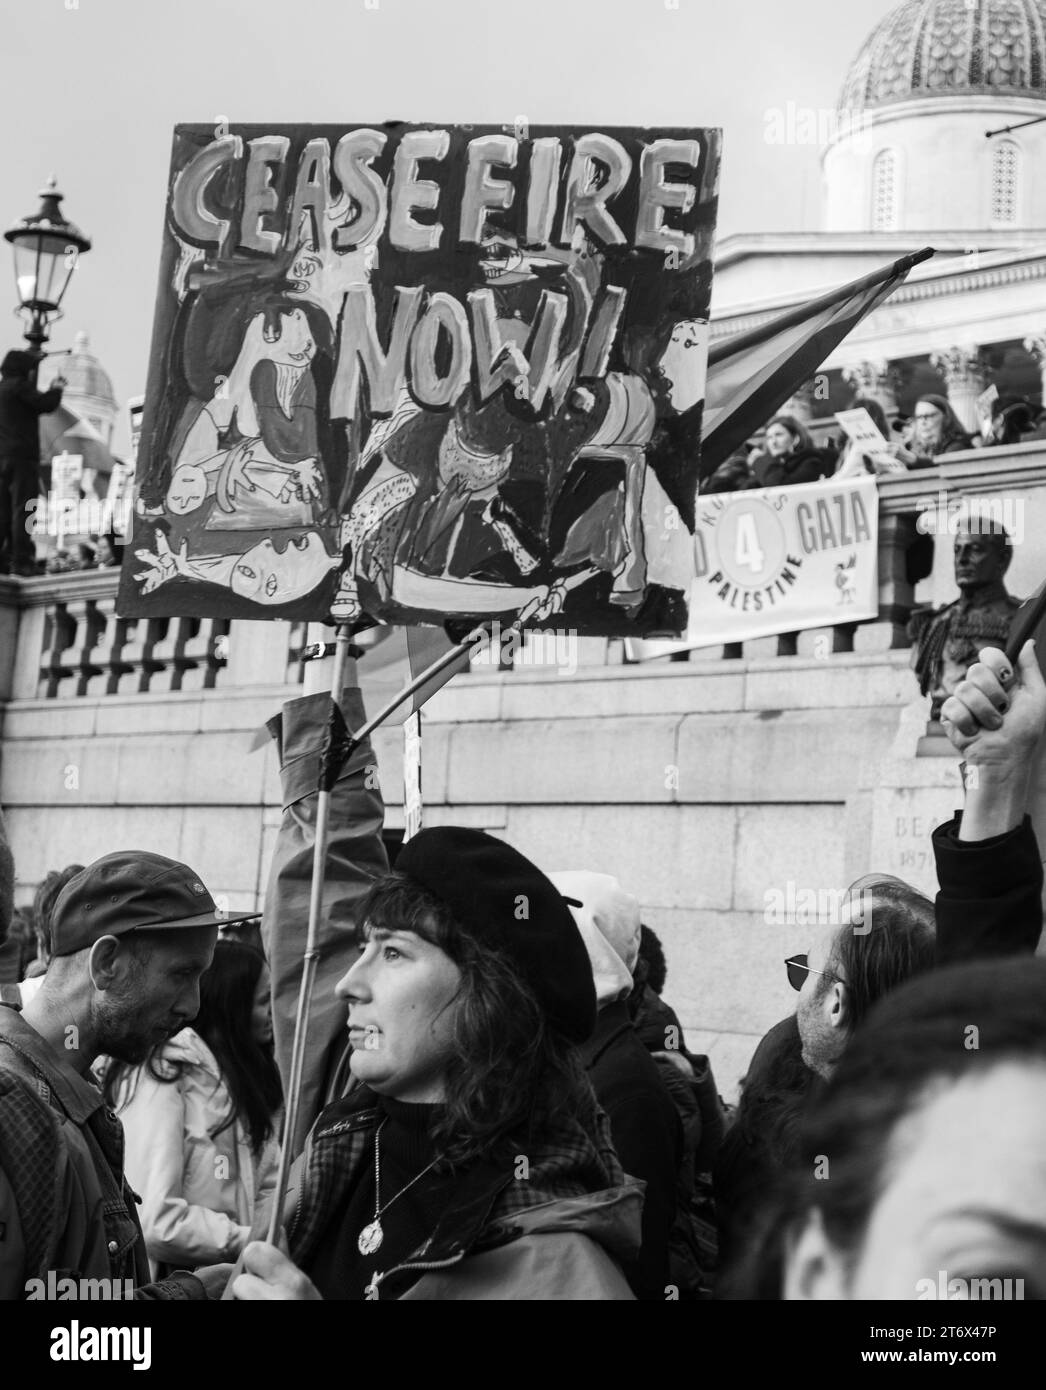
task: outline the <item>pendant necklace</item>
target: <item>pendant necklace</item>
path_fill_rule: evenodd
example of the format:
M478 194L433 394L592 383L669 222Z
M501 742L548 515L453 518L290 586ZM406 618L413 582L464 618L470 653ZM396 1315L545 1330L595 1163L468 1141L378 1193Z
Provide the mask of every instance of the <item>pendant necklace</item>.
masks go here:
M382 1206L380 1202L380 1133L388 1119L387 1115L375 1131L375 1208L373 1221L364 1227L358 1237L358 1248L361 1254L367 1256L375 1253L381 1246L384 1236L380 1217L393 1203L435 1166L439 1158L434 1159L387 1202Z

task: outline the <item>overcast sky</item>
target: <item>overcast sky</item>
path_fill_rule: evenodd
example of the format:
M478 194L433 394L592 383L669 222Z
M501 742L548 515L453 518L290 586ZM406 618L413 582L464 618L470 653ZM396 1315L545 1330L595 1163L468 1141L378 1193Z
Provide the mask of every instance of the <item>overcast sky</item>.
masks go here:
M505 124L524 114L532 124L719 125L725 130L719 233L815 228L819 204L819 150L767 144L765 137L772 108L833 108L848 64L875 23L896 6L889 0L737 0L733 2L654 0L535 0L517 5L470 0L368 0L257 0L0 0L0 117L5 136L0 187L0 223L5 227L37 206L36 193L53 170L66 197L64 210L95 242L67 292L67 317L53 329L53 347L71 346L76 329L89 329L93 349L111 373L119 402L144 389L172 127L179 122L229 121L374 123L387 119ZM8 247L0 284L10 306L16 302ZM17 321L11 315L4 346L19 345ZM122 419L115 442L122 453L128 432Z

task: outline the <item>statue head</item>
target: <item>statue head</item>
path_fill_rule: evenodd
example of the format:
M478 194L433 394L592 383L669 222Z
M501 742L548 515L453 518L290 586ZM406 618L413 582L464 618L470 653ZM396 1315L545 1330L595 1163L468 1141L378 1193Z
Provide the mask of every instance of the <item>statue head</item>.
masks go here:
M956 532L954 544L955 578L961 593L966 597L972 596L979 590L1001 583L1012 558L1012 543L1003 525L988 518L978 518L977 524L963 527Z

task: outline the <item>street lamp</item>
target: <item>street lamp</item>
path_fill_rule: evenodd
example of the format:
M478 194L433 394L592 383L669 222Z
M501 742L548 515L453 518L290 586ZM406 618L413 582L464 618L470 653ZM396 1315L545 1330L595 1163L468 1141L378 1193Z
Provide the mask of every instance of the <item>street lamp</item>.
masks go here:
M90 249L92 243L76 226L65 219L59 207L63 197L52 174L40 195L42 203L38 212L22 219L4 233L4 238L14 246L15 276L19 302L17 313L29 312L29 324L24 333L34 357L42 357L50 322L61 316L60 305L80 255Z

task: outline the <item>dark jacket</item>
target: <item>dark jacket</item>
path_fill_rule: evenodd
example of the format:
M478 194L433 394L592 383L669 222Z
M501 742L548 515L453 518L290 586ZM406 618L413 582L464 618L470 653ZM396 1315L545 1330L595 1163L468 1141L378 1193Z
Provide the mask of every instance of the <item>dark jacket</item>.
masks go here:
M1042 930L1042 893L1044 877L1040 853L1030 817L1026 815L1020 826L1004 834L979 841L965 842L958 839L961 811L932 833L939 888L935 901L936 928L936 964L943 965L1035 952Z
M969 450L974 447L972 436L964 432L953 430L944 434L932 454L920 453L914 444L908 446L911 452L915 454L915 461L907 467L911 470L927 469L935 466L938 459L944 455Z
M831 474L835 461L825 451L814 448L800 448L779 457L762 452L753 460L752 471L758 487L775 487L814 482Z
M49 1271L58 1279L131 1281L138 1299L204 1299L203 1285L189 1273L178 1273L159 1284L149 1284L149 1267L134 1196L123 1173L123 1135L121 1125L105 1107L100 1090L82 1077L10 1005L0 1009L0 1300L26 1299L30 1279L48 1283Z
M638 1037L629 1017L626 1000L606 1005L600 1010L595 1034L581 1049L583 1060L598 1101L608 1116L614 1146L626 1173L646 1183L642 1227L642 1248L638 1260L625 1271L638 1298L664 1300L669 1278L669 1237L675 1218L677 1174L683 1155L683 1134L679 1117L662 1081L657 1066Z
M1042 930L1043 867L1030 818L1006 834L967 843L958 839L961 812L934 830L932 840L940 888L936 898L936 965L1018 954L1034 954ZM750 1063L735 1121L722 1144L713 1175L723 1266L738 1255L776 1175L791 1161L802 1104L817 1078L803 1063L796 1019L793 1015L774 1026L761 1041Z
M446 1208L431 1235L405 1261L375 1276L370 1297L415 1300L630 1300L632 1296L618 1264L634 1257L639 1243L640 1187L624 1179L603 1121L601 1132L592 1137L570 1116L563 1116L558 1131L528 1150L527 1177L518 1177L511 1162L481 1161L464 1170L453 1203ZM321 1239L355 1185L370 1178L374 1161L374 1133L378 1116L374 1093L359 1085L351 1094L324 1110L292 1175L285 1209L290 1256L307 1275Z
M24 462L39 462L39 415L54 411L61 402L62 387L53 387L43 392L39 391L30 378L33 360L29 353L15 350L7 353L0 368L0 458Z

